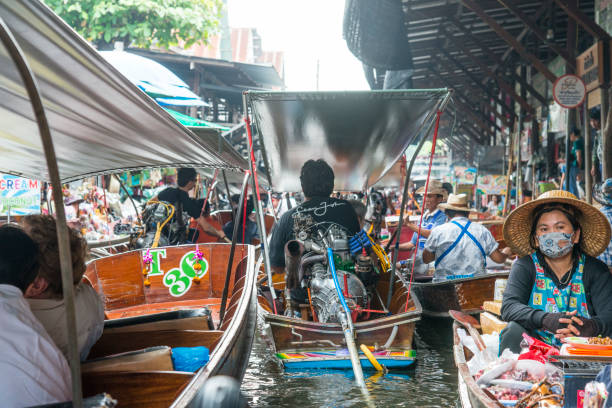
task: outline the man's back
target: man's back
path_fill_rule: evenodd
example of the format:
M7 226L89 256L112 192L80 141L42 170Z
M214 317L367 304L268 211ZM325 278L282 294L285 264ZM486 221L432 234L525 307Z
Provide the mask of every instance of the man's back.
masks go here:
M21 292L16 286L0 284L0 353L0 394L2 398L2 406L8 408L38 405L71 400L71 384L69 367L64 357L46 332L41 324L33 315Z
M348 201L329 197L314 197L286 212L280 219L272 232L270 244L270 262L273 267L285 267L284 251L284 247L287 242L295 238L293 228L295 214L301 214L308 215L312 217L314 223L334 222L346 228L350 237L356 234L360 229L358 218L352 206Z
M468 219L464 217L455 217L448 223L435 227L432 231L425 245L425 249L435 254L437 263L434 279L445 279L446 276L455 275L476 274L484 272L485 259L479 247L467 233L463 235L450 252L440 260L441 256L454 244L461 233L461 228L468 224ZM491 233L485 227L478 223L470 223L468 231L478 242L487 256L497 249L498 245ZM454 223L457 222L461 227Z

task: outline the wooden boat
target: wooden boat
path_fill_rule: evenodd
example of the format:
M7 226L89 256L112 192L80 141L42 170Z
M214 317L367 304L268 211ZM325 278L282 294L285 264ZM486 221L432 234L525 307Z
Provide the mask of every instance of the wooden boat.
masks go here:
M415 356L412 346L415 324L420 318L421 307L417 299L410 297L402 279L394 281L395 268L382 251L363 248L349 253L348 242L365 242L370 238L349 236L341 227L313 225L311 216L304 214L304 221L296 225L294 248L309 248L309 255L303 250L294 250L289 281L294 289L306 283L310 297L307 305L289 305L301 308L301 318L285 316L273 300L275 295L284 300L284 295L261 284L259 293L271 295L259 297L259 304L264 311L264 320L269 327L276 355L286 368L308 369L330 368L353 369L357 383L367 395L362 368L371 368L376 364L358 351L358 346L368 347L380 363L390 368L406 368L414 362ZM334 171L334 189L340 191L359 191L374 184L387 174L411 143L418 142L419 150L436 121L436 113L443 110L450 96L447 89L357 92L248 92L243 95L246 112L249 106L256 123L272 191L292 192L300 191L300 168L309 159L325 158ZM365 273L357 263L362 249L366 260ZM274 279L267 259L265 263L268 283ZM344 279L343 290L336 273L336 263ZM404 190L406 197L409 174L408 170ZM353 299L352 309L346 304L346 299ZM324 214L327 207L312 210ZM381 273L373 278L371 274L374 269ZM246 133L250 136L249 120ZM268 251L264 244L264 258Z
M346 349L341 325L337 323L321 323L303 319L274 314L269 298L258 296L258 303L275 348L274 352L286 369L351 369L351 364ZM388 314L370 314L370 318L354 323L357 346L363 344L373 348L373 353L377 360L386 367L398 369L406 368L413 364L416 358L412 345L415 326L421 315L421 307L417 298L412 297L409 301L407 311L405 311L407 290L402 281L397 280L394 285L394 290ZM376 289L379 295L371 306L372 309L383 310L381 294L387 294L389 281L387 273L378 283ZM363 367L373 369L372 365L365 355L360 352L359 357ZM284 287L284 280L280 276L273 286L278 289ZM279 296L283 297L283 293L279 291ZM303 315L308 314L305 309Z
M494 299L495 280L500 279L507 279L510 271L495 271L479 276L449 280L438 282L412 282L412 291L419 299L423 308L423 314L427 316L438 317L448 317L448 310L458 310L466 313L473 314L480 313L484 302Z
M453 322L453 345L454 361L458 371L458 390L461 407L466 408L496 408L500 406L499 402L488 395L477 385L468 368L467 363L472 357L472 353L466 348L462 344L457 330L461 327L457 322Z
M94 361L83 363L84 397L106 392L120 401L120 406L141 407L184 407L201 397L198 392L208 377L221 374L241 380L246 369L256 325L256 306L254 246L237 245L232 267L233 273L229 288L226 313L219 327L219 315L228 259L231 246L224 244L205 244L197 246L204 256L202 268L198 271L193 268L195 245L150 249L152 261L148 275L143 275L145 249L97 259L88 264L86 277L104 298L107 319L103 335L90 352L89 359ZM169 348L206 346L210 351L210 361L195 373L173 371Z

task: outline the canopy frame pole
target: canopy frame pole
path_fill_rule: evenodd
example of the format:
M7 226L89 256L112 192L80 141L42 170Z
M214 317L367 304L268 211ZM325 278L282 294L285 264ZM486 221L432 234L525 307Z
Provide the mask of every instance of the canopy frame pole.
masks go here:
M217 330L220 329L224 319L228 294L230 278L232 274L232 269L236 246L237 244L237 239L239 224L243 210L243 206L245 202L245 198L247 189L247 185L249 177L249 172L247 171L244 176L240 198L238 207L233 219L234 220L232 238L225 279L222 295L219 316L220 316Z
M267 232L265 226L265 221L261 204L261 200L257 178L256 165L253 147L252 132L248 109L248 92L243 92L243 105L246 129L248 140L249 158L252 180L252 192L255 198L255 207L258 227L262 244L261 249L263 252L264 266L268 279L270 291L272 299L274 313L277 314L277 296L273 285L272 272L270 263L268 242L267 237Z
M404 209L408 194L408 187L410 182L412 169L419 152L427 139L430 132L436 121L432 121L429 127L418 144L414 154L413 155L407 168L403 190L398 226L395 232L396 239L392 256L391 274L389 278L389 287L387 297L386 308L388 309L390 305L393 292L394 281L396 270L397 259L399 255L399 246L403 221ZM440 106L439 111L443 111L446 101ZM417 245L414 250L418 251L418 240ZM410 294L408 293L406 298L410 299Z
M39 130L53 192L53 199L55 206L57 232L64 302L66 310L67 335L68 339L68 352L71 374L73 406L79 408L83 407L80 362L77 340L74 295L72 260L70 249L69 232L66 221L61 181L49 125L47 120L37 82L27 62L24 54L4 20L0 16L0 39L6 48L18 70L28 94Z
M127 189L121 180L117 175L118 174L113 174L113 175L118 182L121 188L127 196L136 212L137 217L139 221L140 225L143 225L141 215L132 197L129 193Z
M225 169L222 169L221 172L222 172L222 176L225 188L226 189L227 199L230 206L230 211L231 209L231 195L229 185L226 174Z

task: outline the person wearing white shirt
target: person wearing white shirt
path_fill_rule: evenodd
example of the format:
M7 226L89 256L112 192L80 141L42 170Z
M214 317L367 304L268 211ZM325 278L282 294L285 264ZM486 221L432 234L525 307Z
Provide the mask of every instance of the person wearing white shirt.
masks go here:
M5 225L0 228L0 393L2 399L1 406L8 408L47 404L72 400L70 370L65 358L37 319L33 315L23 295L35 278L38 268L38 249L36 243L31 240L23 230L17 227Z
M446 203L440 205L450 219L448 223L433 228L425 244L422 257L424 263L429 263L435 260L435 266L434 281L438 281L463 277L469 277L484 273L486 265L486 257L488 256L497 263L503 263L511 253L505 247L504 252L498 250L498 244L488 229L480 224L469 221L468 216L472 210L467 207L467 196L463 194L456 195L451 194Z
M58 252L57 230L54 218L47 215L31 215L24 217L22 223L24 230L38 245L40 254L40 264L36 278L25 293L28 302L34 315L40 321L63 354L68 358L68 343L62 285L60 262ZM86 268L85 261L87 253L87 244L78 231L69 227L69 237L73 272L74 296L76 315L77 341L81 361L85 360L91 348L102 335L104 324L104 305L100 296L90 284L82 281Z

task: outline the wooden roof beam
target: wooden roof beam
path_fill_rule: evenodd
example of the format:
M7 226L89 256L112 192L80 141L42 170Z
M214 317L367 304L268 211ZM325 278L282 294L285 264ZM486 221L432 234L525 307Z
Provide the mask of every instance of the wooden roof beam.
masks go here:
M538 58L526 50L526 48L492 18L472 0L460 0L473 11L484 21L519 54L528 61L543 75L551 82L555 82L557 78L548 68L545 64L541 62Z
M458 20L453 18L448 20L459 29L462 33L481 49L488 59L495 61L496 64L501 65L502 63L500 57L495 54L485 45L479 42L472 34L469 29L462 24ZM510 74L511 79L519 83L527 89L532 96L536 99L543 105L547 104L546 98L540 94L537 90L527 83L521 78L511 69Z
M574 20L588 32L594 37L599 40L603 40L608 41L612 39L610 35L594 21L576 7L565 0L554 0L558 5L568 16Z
M461 110L468 114L473 119L475 124L485 132L490 133L493 125L490 121L490 118L486 124L487 118L484 117L475 113L473 107L469 106L458 98L454 99L454 100L456 106ZM442 78L440 77L438 72L430 68L431 73L442 81L442 83L449 87L447 82ZM457 90L454 91L457 92Z
M504 6L518 17L539 39L558 55L562 57L565 61L575 69L575 59L572 59L567 51L548 40L546 34L536 25L538 24L516 6L513 1L505 0L498 0L498 2Z
M532 106L523 98L515 92L514 87L510 85L502 79L494 72L482 61L471 52L462 42L455 39L452 33L450 33L443 28L441 29L446 32L448 40L456 47L460 50L475 63L479 66L484 73L496 81L500 87L512 97L516 102L520 104L522 108L531 113L535 112Z

